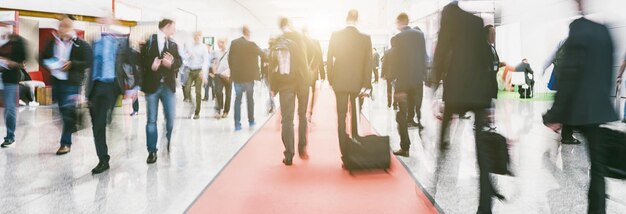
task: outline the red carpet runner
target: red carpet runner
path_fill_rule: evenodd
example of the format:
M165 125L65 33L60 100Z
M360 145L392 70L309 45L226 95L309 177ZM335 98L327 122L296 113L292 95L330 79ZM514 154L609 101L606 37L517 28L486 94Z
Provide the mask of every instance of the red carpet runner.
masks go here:
M300 160L296 154L293 166L287 167L282 164L283 153L284 148L281 140L280 129L280 117L276 115L255 135L250 140L189 208L187 213L228 214L251 213L258 214L277 214L281 213L314 214L339 213L343 214L380 213L398 214L437 213L436 209L416 185L414 180L398 160L392 157L392 168L388 174L381 172L350 175L342 169L336 129L336 117L334 95L327 89L320 92L309 134L309 160ZM362 120L362 133L368 128L365 120Z

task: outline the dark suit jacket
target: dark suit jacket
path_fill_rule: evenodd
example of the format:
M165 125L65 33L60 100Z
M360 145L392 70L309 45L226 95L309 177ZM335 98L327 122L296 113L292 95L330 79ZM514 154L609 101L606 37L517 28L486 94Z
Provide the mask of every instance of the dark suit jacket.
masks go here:
M354 27L348 27L344 29L333 33L330 40L327 57L327 72L329 80L335 92L350 93L358 93L363 88L371 88L372 66L372 46L370 36L360 32Z
M141 87L143 92L147 94L155 93L161 85L161 79L164 79L164 84L170 88L174 92L176 92L176 79L179 69L182 64L182 59L179 53L177 44L169 39L165 52L169 52L175 58L170 69L163 66L160 66L157 71L153 71L151 67L154 60L157 57L163 59L162 55L159 51L157 34L153 34L146 42L141 51L141 61L140 63L143 71L141 77L143 81Z
M136 86L142 86L141 71L138 65L139 61L138 54L130 48L128 38L118 38L118 48L116 56L115 71L115 80L116 90L112 93L121 94L127 89L133 88ZM91 93L93 90L94 83L91 72L88 78L86 90L87 90L87 97L90 98Z
M87 71L87 69L91 68L93 61L93 55L92 50L89 44L83 40L79 38L72 39L73 45L70 55L71 68L68 72L68 79L66 82L67 84L76 86L83 85ZM43 61L50 58L54 57L54 47L56 42L54 39L48 43L40 56L39 63L43 65ZM57 81L55 77L52 78Z
M233 82L238 83L243 83L252 82L260 79L259 58L265 60L265 53L253 42L248 40L243 37L233 40L231 43L228 60L231 72L231 78Z
M486 35L483 29L483 23L482 19L467 12L460 9L458 5L452 3L445 6L442 12L441 25L438 39L438 43L435 51L433 67L433 74L434 82L444 81L444 89L443 100L447 105L476 108L482 108L489 107L493 98L497 96L497 83L493 72L487 72L492 70L493 63L491 50L486 42Z
M427 57L424 34L420 31L406 27L391 39L391 43L392 49L390 53L393 55L390 59L389 63L390 69L388 78L395 81L395 89L398 91L406 91L423 87L424 79L426 75L427 69L426 63Z
M544 117L544 123L561 123L567 125L595 125L619 120L610 98L613 89L614 78L613 74L614 58L614 49L611 36L606 26L591 21L581 17L570 24L569 36L562 61L559 66L559 85L553 106Z

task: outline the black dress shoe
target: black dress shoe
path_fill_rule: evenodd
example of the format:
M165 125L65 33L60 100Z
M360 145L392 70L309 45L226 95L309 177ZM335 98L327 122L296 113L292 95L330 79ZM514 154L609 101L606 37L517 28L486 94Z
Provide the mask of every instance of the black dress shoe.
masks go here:
M581 144L581 141L577 140L579 139L572 138L570 139L565 139L561 140L562 145L563 144L570 145L576 145Z
M69 153L71 151L71 147L66 145L64 145L60 146L60 147L56 153L56 155L63 155Z
M287 166L291 166L293 163L293 158L284 158L282 162Z
M409 157L409 152L410 151L401 149L399 150L398 150L392 153L395 155L398 156Z
M110 167L108 162L99 162L97 166L93 169L91 170L92 174L99 174L103 172L108 170Z
M156 152L150 152L148 158L147 157L147 162L148 164L152 164L156 162L157 160L157 156Z

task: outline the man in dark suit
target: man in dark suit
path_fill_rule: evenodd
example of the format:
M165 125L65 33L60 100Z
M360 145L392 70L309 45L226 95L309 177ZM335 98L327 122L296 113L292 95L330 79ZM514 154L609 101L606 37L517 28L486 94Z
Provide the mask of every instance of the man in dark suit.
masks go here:
M589 20L583 17L571 22L568 40L563 59L559 68L558 90L552 107L544 116L544 124L557 132L563 125L570 126L574 129L580 131L588 142L591 165L591 179L588 194L588 213L601 214L606 213L606 186L605 181L607 158L604 151L606 147L602 138L599 125L619 120L610 98L613 91L614 78L613 74L614 58L614 48L609 30L606 26ZM581 12L582 10L582 0L576 0Z
M346 20L348 26L344 29L333 33L330 40L327 56L327 72L329 81L335 93L338 118L338 137L343 161L346 150L346 145L350 139L346 131L346 119L348 108L350 105L351 119L351 135L356 136L356 100L358 97L367 96L367 89L371 88L371 80L372 68L371 64L372 57L371 52L372 46L370 36L362 33L355 27L358 20L358 11L354 10L350 10Z
M424 35L421 31L413 29L408 26L409 22L409 16L405 13L400 13L396 20L397 29L401 31L391 39L390 75L388 78L395 83L395 97L399 106L399 110L396 116L396 120L398 124L398 130L401 141L401 149L393 153L396 155L407 157L409 156L410 140L408 132L408 119L413 123L413 118L409 116L409 111L419 111L423 95L423 84L426 73L426 52Z
M372 49L373 65L372 67L374 78L374 82L377 83L379 79L380 59L381 61L380 55L376 49L375 47L374 49Z
M90 113L93 126L92 127L97 154L99 159L99 163L92 171L93 174L99 174L109 169L109 160L108 149L106 139L106 130L107 118L110 114L119 95L125 93L129 98L134 97L139 89L141 79L133 56L133 52L129 44L128 38L111 31L110 26L116 20L110 17L97 19L99 23L103 24L106 31L102 33L100 38L93 43L94 53L94 61L90 78L88 78L87 93L86 93L90 103ZM128 74L138 77L132 83L128 80L133 77ZM126 91L127 88L132 90Z
M241 108L243 93L246 93L246 98L248 114L248 122L251 127L256 124L254 116L254 81L260 80L260 73L259 60L265 58L265 54L257 45L257 44L250 40L250 30L246 25L242 29L243 36L232 41L230 48L228 61L231 72L231 78L234 83L234 87L236 95L234 107L235 109L234 118L235 126L235 130L238 131L242 129L241 122Z
M479 138L486 123L486 109L491 107L492 99L497 95L497 86L496 79L492 72L487 72L492 66L491 52L486 42L486 36L483 29L484 25L482 19L461 9L456 1L444 7L441 18L441 26L434 57L433 74L434 82L438 83L443 79L443 98L445 106L440 138L442 150L447 148L449 143L446 139L448 127L452 114L460 114L471 111L475 114L475 139ZM487 160L483 153L483 142L476 141L476 147L480 179L480 195L478 213L491 213L492 199L496 195L487 167Z
M326 80L326 71L323 59L323 54L320 43L318 40L311 38L308 34L308 29L304 28L303 31L307 45L307 55L309 64L309 68L311 71L312 76L311 81L311 88L312 86L311 95L311 100L309 104L310 108L309 109L309 118L314 111L314 109L316 98L317 80Z
M297 98L298 108L297 112L299 124L298 138L298 153L301 159L308 159L307 146L307 113L311 80L311 75L309 71L309 66L307 54L307 45L304 36L294 30L288 19L283 17L279 21L279 26L283 34L278 38L274 42L270 47L269 72L270 83L273 93L280 93L281 122L282 126L281 130L282 140L285 147L283 163L288 166L292 164L294 153L294 113ZM289 71L283 64L289 62ZM287 50L290 55L283 55Z
M92 50L88 43L77 37L73 26L75 18L69 15L61 17L59 28L52 41L50 41L40 56L40 64L44 65L51 71L53 78L53 95L58 104L63 120L63 128L61 140L61 145L56 154L61 155L69 153L71 149L72 141L71 135L76 131L76 107L81 87L85 79L87 69L91 68L93 59Z
M518 86L518 90L521 99L525 99L532 98L532 93L534 86L534 72L529 64L527 59L523 59L521 63L515 68L516 72L524 72L525 80L526 85Z
M176 76L182 64L182 61L177 44L170 39L176 31L176 25L174 21L167 19L162 19L158 25L159 29L158 33L150 36L141 52L141 62L143 70L141 90L145 93L147 112L147 121L146 128L148 157L146 163L151 164L157 162L157 142L158 138L157 127L158 106L160 100L163 106L166 123L166 127L167 149L170 149L171 138L174 125L176 101L175 93L176 91Z
M390 51L389 49L385 51L385 52L381 59L382 63L381 73L381 77L386 80L387 98L387 104L388 108L392 108L392 104L394 110L398 110L397 102L393 98L393 86L392 81L393 80L389 79L390 73L390 68L389 62L391 61L390 58Z

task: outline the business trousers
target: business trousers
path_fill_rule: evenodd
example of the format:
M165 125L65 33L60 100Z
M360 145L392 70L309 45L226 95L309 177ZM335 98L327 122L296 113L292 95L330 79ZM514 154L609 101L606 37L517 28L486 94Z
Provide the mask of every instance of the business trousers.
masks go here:
M151 94L146 94L147 118L146 130L147 148L148 152L157 152L157 143L158 137L157 124L159 102L160 100L162 104L166 122L166 136L168 143L170 142L174 125L174 121L176 112L176 100L175 93L167 85L161 84L157 91Z
M484 142L479 141L479 136L483 133L483 129L487 126L487 108L468 107L460 106L445 105L444 114L441 131L440 139L443 140L445 135L447 135L448 127L452 114L459 114L467 112L473 112L475 115L474 128L475 136L476 152L479 171L479 183L480 191L478 213L492 213L492 199L496 194L489 172L489 161L485 152L489 150L485 148Z
M108 162L110 158L108 154L108 149L106 139L106 132L107 118L113 109L113 105L116 100L119 93L114 93L114 91L118 91L114 83L106 83L95 81L93 87L91 94L89 98L90 102L90 113L92 124L92 128L96 150L100 162Z
M380 67L377 66L373 67L373 71L374 81L377 82L379 81L379 68Z
M407 151L410 149L410 144L411 144L408 132L408 123L409 117L407 116L412 109L409 103L409 97L411 93L407 91L413 91L410 90L406 91L395 91L395 99L399 106L399 110L396 114L396 121L398 125L398 132L400 137L400 141L401 149Z
M251 125L255 123L254 112L254 82L249 82L245 83L234 83L235 93L236 93L235 100L235 115L234 113L235 127L237 128L241 128L241 109L243 94L246 93L246 98L248 114L248 121Z
M204 100L209 100L209 93L211 93L212 97L212 98L216 98L216 90L215 86L217 79L210 76L207 77L208 82L207 83L204 87L205 91ZM213 86L213 90L211 92L210 90Z
M218 76L214 77L215 83L215 87L216 97L217 99L215 109L218 113L222 113L223 112L225 114L229 113L231 104L232 90L232 83L228 80L226 78Z
M409 90L406 92L408 97L407 98L408 109L407 112L407 120L410 122L414 122L416 115L417 117L417 123L422 123L420 122L421 116L421 109L423 97L423 86L420 84L417 88Z
M201 107L202 97L202 89L203 83L201 75L201 70L191 70L188 74L186 82L184 86L185 88L184 93L186 93L187 94L183 97L186 97L191 100L191 88L195 86L195 115L199 115Z
M17 115L17 108L19 93L19 85L10 83L4 83L4 90L3 88L4 96L4 112L6 131L7 131L6 136L4 139L6 141L11 141L15 140L15 135Z
M350 137L346 130L346 119L349 107L350 107L351 119L350 121L351 125L350 131L353 137L357 135L357 122L356 103L356 99L358 99L358 93L335 92L338 123L338 137L340 149L342 156L342 161L346 162L344 158L347 151L347 144L350 143Z
M285 148L284 155L286 158L290 158L294 156L294 115L296 100L297 98L298 108L298 119L299 123L298 132L298 147L299 151L304 150L307 145L307 126L308 124L307 115L309 96L309 87L301 86L294 91L290 90L287 90L279 92L280 98L279 97L281 112L281 128L282 126L281 134L282 140Z
M392 80L386 80L387 88L387 103L388 107L392 107L392 103L395 107L396 103L393 98L393 87Z
M53 91L53 95L57 101L62 118L63 122L62 134L60 144L63 146L71 146L72 142L71 135L76 131L76 127L77 115L76 108L78 96L79 96L80 86L73 85L67 84L67 82L63 80L56 80L54 84Z
M608 162L606 153L607 149L606 142L602 139L601 128L597 125L588 125L584 126L573 126L572 129L580 131L587 141L590 161L591 161L591 179L588 194L588 213L593 214L606 214L606 189L605 176L607 173L607 164Z

